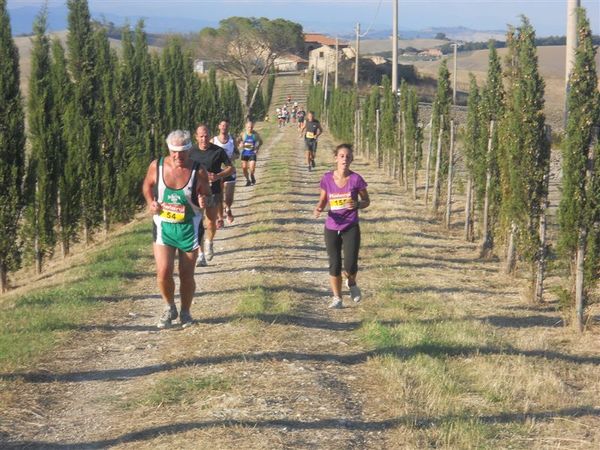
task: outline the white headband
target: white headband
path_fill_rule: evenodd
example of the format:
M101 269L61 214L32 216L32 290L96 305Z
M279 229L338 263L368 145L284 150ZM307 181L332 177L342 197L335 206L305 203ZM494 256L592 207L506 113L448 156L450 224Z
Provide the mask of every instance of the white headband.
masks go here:
M182 146L177 146L170 144L168 144L168 149L175 152L186 151L191 150L192 146L191 142L187 144Z

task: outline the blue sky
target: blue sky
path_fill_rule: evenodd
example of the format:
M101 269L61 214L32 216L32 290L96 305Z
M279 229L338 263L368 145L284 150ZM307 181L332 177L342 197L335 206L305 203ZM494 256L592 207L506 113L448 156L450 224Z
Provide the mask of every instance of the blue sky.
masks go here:
M199 23L214 22L231 15L277 17L282 17L302 23L308 31L322 30L333 32L351 32L354 23L360 20L363 30L373 22L373 29L391 29L392 0L276 0L264 1L230 0L90 0L90 7L94 13L116 14L123 17L160 16L173 23L169 26L174 30L178 27L176 17L186 18L186 28L189 20L196 17ZM453 0L400 0L400 29L415 30L431 27L465 26L469 28L481 30L505 30L508 23L517 24L521 13L527 15L536 29L538 35L565 34L565 25L566 0L502 0L498 1L484 0L457 1ZM582 5L587 9L594 34L600 34L600 0L582 0ZM8 0L9 9L25 6L41 6L43 0ZM49 6L65 5L63 0L49 0ZM381 2L379 13L376 18L376 11Z

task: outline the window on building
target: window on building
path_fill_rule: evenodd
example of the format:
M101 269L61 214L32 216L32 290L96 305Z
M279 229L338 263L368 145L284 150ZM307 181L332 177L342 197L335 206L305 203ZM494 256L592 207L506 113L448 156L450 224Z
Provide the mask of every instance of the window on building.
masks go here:
M324 57L324 52L322 51L320 52L319 53L319 57L322 58Z

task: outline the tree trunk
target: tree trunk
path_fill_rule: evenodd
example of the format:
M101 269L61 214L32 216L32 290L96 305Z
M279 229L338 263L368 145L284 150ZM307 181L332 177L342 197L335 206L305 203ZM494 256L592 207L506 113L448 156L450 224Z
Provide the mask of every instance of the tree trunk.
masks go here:
M417 195L418 163L417 153L418 149L418 141L419 140L415 139L413 157L413 196L414 200L417 200Z
M537 254L535 285L533 295L534 302L539 303L543 303L543 295L547 253L546 242L547 220L547 211L549 204L549 196L550 162L550 158L548 158L543 180L543 195L540 206L539 229L539 246ZM545 126L545 136L551 149L551 126Z
M402 159L403 173L403 182L405 191L408 191L408 181L407 158L407 144L406 125L405 114L406 113L402 112L402 123L403 145Z
M465 217L464 232L465 240L469 242L473 242L473 218L472 214L473 208L473 180L471 175L469 175L467 185L465 208Z
M440 119L440 126L438 138L438 143L436 157L436 164L434 177L433 196L433 204L432 208L435 213L437 213L439 206L440 182L440 175L441 159L442 149L443 127L443 115Z
M448 164L447 196L446 203L446 215L445 220L446 224L446 228L450 229L451 220L452 206L453 184L454 155L454 120L451 120L450 123L450 144Z
M431 118L429 126L430 130L426 162L425 183L425 206L427 207L428 204L429 190L430 166L432 149L433 135L432 122L433 118Z
M57 210L59 233L61 245L61 255L64 260L69 254L69 238L67 235L64 224L65 222L64 214L62 209L61 196L60 188L57 193Z
M109 232L110 226L108 211L106 203L106 199L103 202L103 221L104 235L105 239L107 237Z
M507 245L506 259L504 269L505 274L513 274L515 269L516 261L516 252L515 241L516 235L515 237L517 227L513 222L509 235Z
M543 300L543 291L546 262L546 230L547 228L546 213L548 205L547 198L545 198L543 204L540 216L539 227L539 231L540 239L538 251L537 266L534 295L534 301L540 304ZM549 174L546 174L546 179L549 179Z
M584 278L584 268L587 237L587 231L583 226L579 232L576 259L575 296L576 325L579 332L583 332L584 326L585 293Z
M576 255L575 293L576 325L580 333L584 331L584 316L586 299L585 272L585 261L587 248L588 230L586 225L582 225L579 232L578 243ZM595 149L597 144L598 128L594 127L588 153L585 178L585 194L588 199L592 196L593 181L595 160Z
M380 111L378 108L376 111L376 144L375 142L376 148L376 154L377 164L378 168L381 168L380 149Z
M491 183L491 179L490 156L492 151L493 139L493 134L495 125L495 121L491 119L489 127L488 148L487 153L488 157L488 161L486 175L486 182L484 198L482 225L482 232L483 236L480 251L480 258L490 258L493 245L493 239L489 222L489 210Z
M0 292L3 293L7 292L8 288L8 271L6 265L7 264L1 263L0 266Z
M39 185L36 181L35 190L35 194L33 218L34 224L34 250L35 266L36 274L41 274L42 270L42 253L40 247L40 243L38 215L38 202L37 202L39 190Z
M368 137L366 139L366 154L367 160L370 160L370 141Z

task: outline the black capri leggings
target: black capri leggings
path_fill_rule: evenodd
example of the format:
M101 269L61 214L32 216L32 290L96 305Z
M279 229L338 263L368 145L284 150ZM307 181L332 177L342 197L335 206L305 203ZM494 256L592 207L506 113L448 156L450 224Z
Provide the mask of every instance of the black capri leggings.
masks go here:
M343 253L344 270L347 274L352 275L356 274L358 270L358 261L360 242L360 228L358 223L343 231L336 231L325 228L325 240L327 252L329 260L329 274L332 276L340 276L342 268L342 249Z

